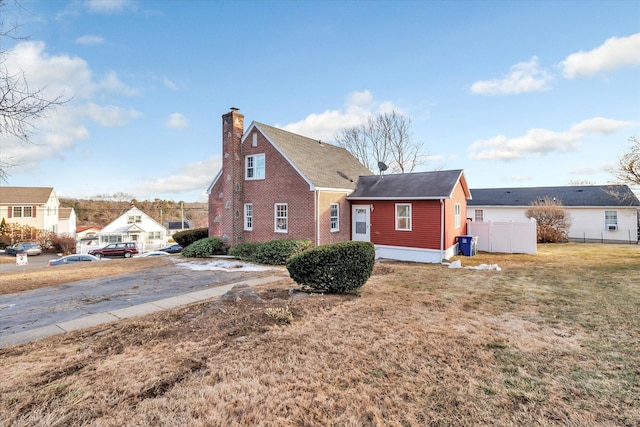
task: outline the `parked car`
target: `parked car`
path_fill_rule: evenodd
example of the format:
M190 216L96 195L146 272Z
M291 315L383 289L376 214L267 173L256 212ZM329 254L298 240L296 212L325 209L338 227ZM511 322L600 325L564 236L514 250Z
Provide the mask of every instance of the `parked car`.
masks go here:
M164 248L159 249L159 251L161 251L172 254L179 253L181 252L183 248L178 244L173 244Z
M135 243L131 242L124 243L115 243L109 244L102 248L90 250L89 254L95 256L99 258L104 257L122 257L129 258L134 255L138 254L138 250Z
M49 266L64 265L77 263L84 262L101 261L101 259L95 256L86 254L74 254L51 260L48 263Z
M162 251L150 251L152 252L147 252L134 256L137 257L152 257L163 256L167 256L170 254L169 253Z
M35 255L39 255L42 253L42 249L40 245L36 243L16 243L10 246L5 249L5 253L9 255L16 255L19 253L25 253L31 256Z

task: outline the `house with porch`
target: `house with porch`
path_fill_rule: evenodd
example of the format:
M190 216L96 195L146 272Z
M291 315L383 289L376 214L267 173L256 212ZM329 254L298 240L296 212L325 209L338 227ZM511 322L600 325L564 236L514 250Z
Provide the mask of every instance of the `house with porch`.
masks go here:
M99 245L103 246L110 243L125 242L134 242L140 252L157 249L164 246L167 241L167 229L137 207L132 206L129 210L101 229L97 234L99 238Z

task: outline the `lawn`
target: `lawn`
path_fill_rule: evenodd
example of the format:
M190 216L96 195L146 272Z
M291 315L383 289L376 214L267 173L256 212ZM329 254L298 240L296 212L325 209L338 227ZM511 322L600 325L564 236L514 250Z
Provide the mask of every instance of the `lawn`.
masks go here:
M446 426L450 425L541 426L640 426L640 248L636 245L561 244L539 246L538 255L483 254L462 260L462 265L497 264L502 270L450 269L444 266L389 262L379 265L358 296L311 295L288 291L297 286L289 279L217 300L0 350L0 425L203 426Z

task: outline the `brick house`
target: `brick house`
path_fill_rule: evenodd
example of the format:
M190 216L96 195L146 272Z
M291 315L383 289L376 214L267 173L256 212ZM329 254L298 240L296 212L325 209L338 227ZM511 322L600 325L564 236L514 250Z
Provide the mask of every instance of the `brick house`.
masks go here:
M207 190L209 197L209 236L220 237L229 247L245 241L262 242L277 239L309 239L316 245L350 240L350 205L346 198L355 188L359 175L371 175L370 171L360 163L345 149L253 121L244 131L244 116L234 109L222 116L223 126L223 167Z

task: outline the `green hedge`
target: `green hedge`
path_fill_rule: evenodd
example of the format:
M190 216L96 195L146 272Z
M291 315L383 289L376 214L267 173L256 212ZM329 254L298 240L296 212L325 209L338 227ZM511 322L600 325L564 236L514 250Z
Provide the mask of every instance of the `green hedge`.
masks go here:
M225 254L225 247L223 241L216 237L214 237L201 239L189 245L183 249L181 253L183 257L199 257L197 258L208 257L214 255L218 255Z
M374 245L369 242L362 242L350 241L324 245L309 249L290 258L286 265L291 278L303 287L307 287L321 292L334 293L353 293L367 282L372 273L375 260L375 252Z
M249 242L241 243L233 247L229 250L229 254L242 260L264 264L273 265L284 265L290 257L311 247L311 240L279 239L261 243Z
M184 248L195 242L208 237L208 227L204 227L200 228L186 230L175 233L172 237L178 244Z

